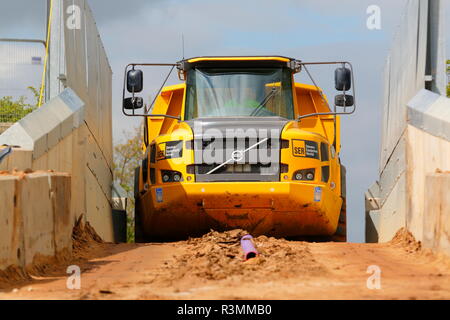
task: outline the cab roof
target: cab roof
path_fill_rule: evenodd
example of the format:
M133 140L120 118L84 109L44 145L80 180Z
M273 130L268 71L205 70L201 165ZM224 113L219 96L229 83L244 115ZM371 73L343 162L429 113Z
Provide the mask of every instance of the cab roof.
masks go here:
M199 67L226 68L234 68L269 67L287 67L291 68L296 60L292 58L281 56L205 56L203 57L196 57L184 60L180 62L183 70L187 70Z

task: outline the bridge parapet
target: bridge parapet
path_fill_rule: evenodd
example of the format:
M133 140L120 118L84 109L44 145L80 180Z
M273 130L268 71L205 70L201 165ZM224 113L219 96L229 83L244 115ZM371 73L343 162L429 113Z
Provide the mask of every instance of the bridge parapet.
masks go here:
M450 100L441 95L445 94L445 44L444 1L436 0L412 0L407 2L404 16L394 39L394 43L385 68L385 84L383 108L382 139L380 157L379 179L366 193L366 242L383 242L391 240L399 228L404 227L414 234L416 240L423 241L423 229L429 214L427 206L430 189L425 182L427 176L436 172L450 170Z

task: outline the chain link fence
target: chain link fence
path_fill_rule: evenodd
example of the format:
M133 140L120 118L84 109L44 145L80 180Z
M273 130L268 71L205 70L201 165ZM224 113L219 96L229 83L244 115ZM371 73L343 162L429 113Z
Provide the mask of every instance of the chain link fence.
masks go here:
M39 92L44 64L45 47L44 42L37 40L0 39L0 134L6 127L19 120L36 108L38 101Z

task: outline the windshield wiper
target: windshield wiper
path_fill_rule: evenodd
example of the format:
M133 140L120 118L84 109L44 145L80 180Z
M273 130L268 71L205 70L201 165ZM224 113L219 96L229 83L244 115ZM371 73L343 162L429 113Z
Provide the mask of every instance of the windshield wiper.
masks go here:
M275 94L278 91L276 87L272 87L271 93L270 91L264 98L256 109L251 112L250 116L255 116L265 105Z

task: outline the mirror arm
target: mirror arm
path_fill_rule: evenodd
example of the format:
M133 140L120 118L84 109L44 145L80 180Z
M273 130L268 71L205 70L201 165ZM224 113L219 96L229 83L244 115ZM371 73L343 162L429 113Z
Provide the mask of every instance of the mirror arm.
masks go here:
M129 116L131 117L135 116L148 117L161 117L173 119L180 121L181 121L181 117L179 116L175 116L163 114L135 114L134 109L132 114L127 113L123 108L123 113L125 116Z
M169 73L160 89L159 88L158 94L155 98L159 95L168 79L170 75L174 68L174 67L179 66L179 63L174 64L164 63L131 63L125 66L123 87L122 102L122 112L125 116L134 117L132 116L153 117L163 117L167 118L174 119L181 121L181 116L176 116L160 114L136 114L134 108L131 115L125 111L124 103L126 92L127 76L127 72L130 67L135 68L135 66L170 66L172 67ZM134 100L134 93L133 91L132 96ZM148 110L145 111L148 112Z
M156 101L157 97L159 96L163 89L166 83L175 67L175 65L173 65L166 77L163 83L159 89L152 102L148 108L146 106L145 109L146 114L153 106Z
M179 120L180 122L181 118L180 116L176 116L160 114L149 114L144 116L149 117L163 117L173 119Z
M295 121L298 121L302 119L315 116L328 115L335 115L333 116L342 115L349 115L354 113L356 109L356 106L352 106L352 111L348 112L331 112L317 113L313 113L304 115L297 117Z
M307 70L305 65L321 65L340 64L344 66L349 64L351 73L352 87L351 91L354 98L354 103L352 107L352 111L348 112L333 112L317 113L313 113L297 117L295 121L298 121L302 119L314 116L327 115L335 115L333 116L342 115L349 115L354 113L356 109L356 93L354 77L353 66L350 62L346 61L330 61L328 62L301 62L300 64ZM314 84L321 95L322 99L324 99L321 91L318 87L313 79L312 80ZM309 72L307 71L308 75L312 78ZM336 105L334 105L334 110L336 110Z

